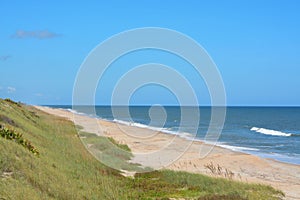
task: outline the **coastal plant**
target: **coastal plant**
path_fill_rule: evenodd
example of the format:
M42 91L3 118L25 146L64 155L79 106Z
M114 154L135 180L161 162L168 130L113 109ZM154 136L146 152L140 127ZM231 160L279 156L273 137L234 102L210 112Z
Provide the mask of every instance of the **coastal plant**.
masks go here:
M117 146L119 148L125 151L130 152L131 152L131 149L125 144L118 143L118 142L111 137L108 137L109 141L113 144Z
M0 136L5 139L14 141L19 144L26 148L27 149L32 153L35 155L39 155L39 151L32 145L30 141L29 141L24 138L23 139L23 135L17 132L12 129L7 128L2 125L0 125Z
M112 138L108 137L99 136L95 134L89 133L84 132L80 131L78 136L82 139L81 140L88 150L94 153L94 156L98 159L102 160L106 164L115 166L118 169L134 171L139 171L143 170L141 169L139 164L131 163L129 162L132 157L133 156L129 147L125 144L121 144Z
M21 107L21 103L20 102L16 102L8 98L7 98L3 100L11 104L18 105L16 106Z
M210 162L210 163L204 165L204 167L210 171L213 175L227 178L231 180L233 179L235 174L230 170L226 168L222 167L218 164L216 165L212 163L214 162Z

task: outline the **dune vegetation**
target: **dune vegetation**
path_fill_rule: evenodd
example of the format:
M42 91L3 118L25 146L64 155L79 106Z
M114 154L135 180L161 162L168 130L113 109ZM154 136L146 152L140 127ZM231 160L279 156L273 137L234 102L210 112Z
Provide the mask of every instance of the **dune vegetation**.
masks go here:
M30 106L14 102L8 99L0 99L0 199L81 199L177 199L280 199L284 194L269 186L244 183L222 178L214 178L203 175L165 170L141 174L136 174L134 178L123 177L119 171L108 168L95 159L85 148L79 137L84 137L94 142L96 148L109 152L107 142L115 142L87 133L78 134L73 123L65 119L49 115ZM117 163L125 169L130 167L127 161L130 159L130 150L125 144L120 147L129 153L119 157Z

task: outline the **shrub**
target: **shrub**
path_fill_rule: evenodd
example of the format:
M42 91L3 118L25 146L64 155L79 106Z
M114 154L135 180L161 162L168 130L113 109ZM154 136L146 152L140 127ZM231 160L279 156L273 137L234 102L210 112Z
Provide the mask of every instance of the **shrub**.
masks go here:
M39 151L31 144L31 142L23 138L22 134L21 134L17 132L12 129L7 128L2 125L0 125L0 133L1 137L2 137L8 140L12 140L21 145L27 149L32 153L35 155L39 155Z

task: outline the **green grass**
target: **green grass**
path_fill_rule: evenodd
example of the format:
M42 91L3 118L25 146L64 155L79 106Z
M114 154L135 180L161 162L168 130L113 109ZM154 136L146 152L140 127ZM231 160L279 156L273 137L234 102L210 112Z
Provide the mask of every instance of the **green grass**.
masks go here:
M20 134L29 141L40 152L38 157L15 141L0 137L0 199L117 199L164 199L173 198L196 199L279 199L283 194L268 186L235 182L230 180L213 178L202 175L164 170L149 173L137 174L134 179L121 176L118 171L110 168L102 164L87 151L84 145L90 144L92 149L96 152L104 152L108 155L116 155L118 159L112 162L123 169L135 169L141 166L127 164L132 155L129 148L125 145L118 144L113 140L82 132L78 135L75 127L70 121L49 115L33 108L22 104L0 99L0 124L11 129ZM122 151L111 150L111 144L118 145ZM82 142L79 137L84 137Z
M116 169L132 171L142 171L143 169L137 164L132 164L128 162L132 157L132 156L131 152L128 146L123 144L119 144L112 138L100 137L94 134L79 131L79 135L83 143L91 153L93 153L97 159L104 163L105 165L113 167Z

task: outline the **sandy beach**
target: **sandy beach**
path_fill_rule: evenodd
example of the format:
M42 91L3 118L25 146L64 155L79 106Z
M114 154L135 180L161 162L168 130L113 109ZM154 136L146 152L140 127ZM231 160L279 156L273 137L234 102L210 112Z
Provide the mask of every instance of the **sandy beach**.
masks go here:
M97 134L97 135L111 137L121 144L127 144L132 151L134 157L131 162L158 169L162 168L185 171L219 177L232 176L233 179L246 182L261 183L267 184L281 190L285 193L287 199L300 199L300 166L291 164L283 163L270 159L264 159L256 156L234 151L219 147L206 144L200 141L190 141L178 136L155 131L148 129L125 125L75 114L63 109L55 109L47 107L35 106L39 109L50 114L66 118L72 121L77 125L82 126L84 131ZM207 165L212 163L215 167L220 166L219 172L213 173L208 169ZM204 152L209 152L206 156L202 157Z

